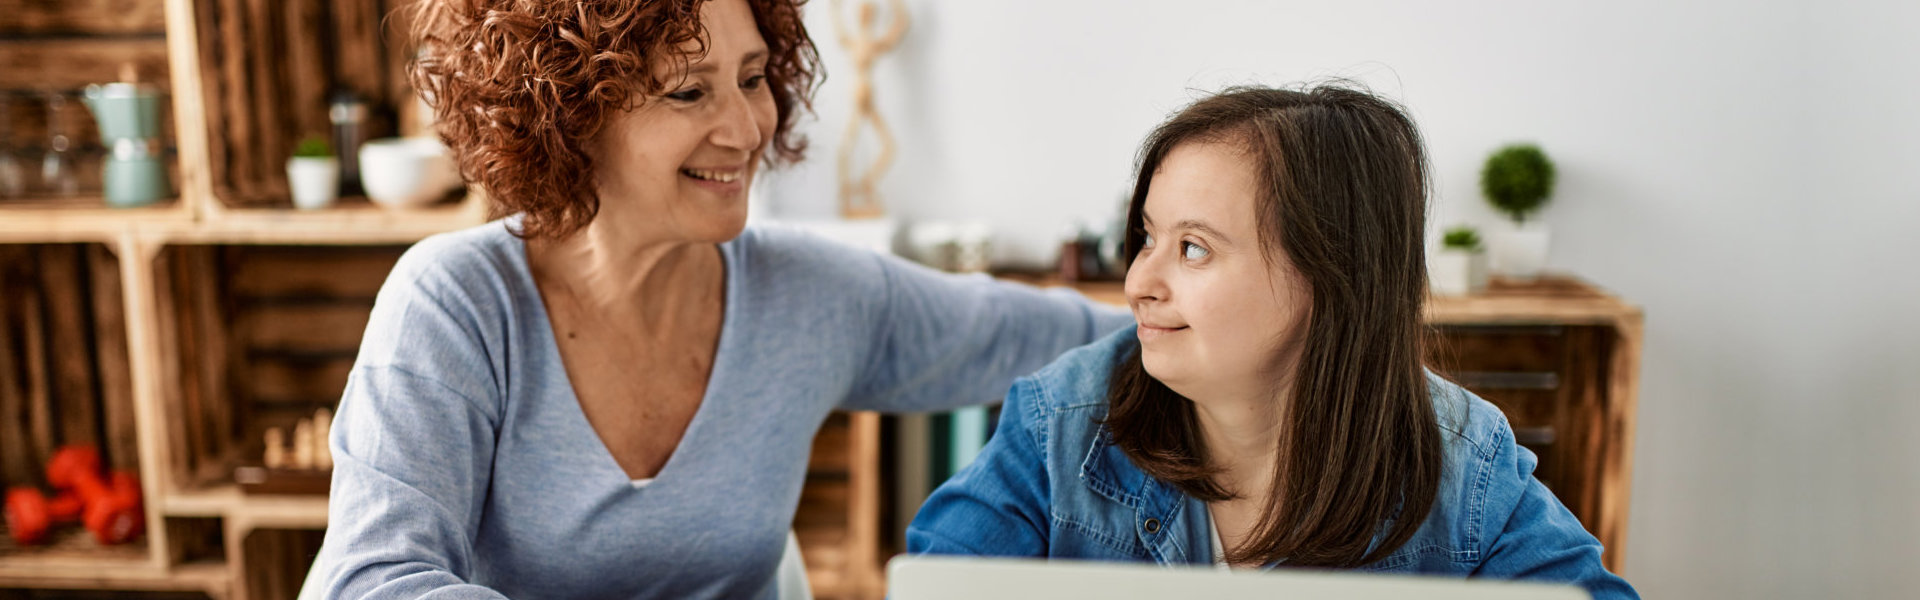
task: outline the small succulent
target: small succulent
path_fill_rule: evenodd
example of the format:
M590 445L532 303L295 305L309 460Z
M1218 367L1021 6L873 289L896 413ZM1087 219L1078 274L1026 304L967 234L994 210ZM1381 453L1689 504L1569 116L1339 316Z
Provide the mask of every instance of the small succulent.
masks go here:
M318 136L311 136L301 140L297 145L294 153L294 157L309 158L332 158L334 154L331 146L325 137Z
M1480 237L1475 229L1469 226L1457 226L1447 230L1444 234L1442 242L1444 248L1449 249L1477 252L1481 247Z
M1483 194L1493 206L1510 217L1516 223L1523 223L1528 216L1543 206L1551 195L1555 181L1555 168L1551 161L1539 147L1531 144L1515 144L1501 148L1489 157L1481 175L1481 185Z

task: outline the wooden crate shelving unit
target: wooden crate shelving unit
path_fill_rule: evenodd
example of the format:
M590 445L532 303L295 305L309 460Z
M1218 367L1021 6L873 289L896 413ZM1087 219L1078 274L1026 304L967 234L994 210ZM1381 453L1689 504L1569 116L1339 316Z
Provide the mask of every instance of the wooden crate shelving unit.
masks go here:
M160 91L162 112L167 110L173 85L163 4L153 0L0 0L0 79L0 94L5 100L0 111L0 130L8 133L0 151L11 153L29 182L25 198L0 198L5 205L99 214L107 210L100 182L106 151L101 141L95 120L80 96L88 84L114 82L127 75ZM66 138L68 163L78 184L77 195L63 196L47 188L38 175L40 160L54 145L49 135L57 122ZM178 136L171 120L162 124L161 145L176 191L180 182ZM135 212L160 216L183 212L184 205L175 197ZM57 112L46 101L51 94L65 98Z
M51 201L0 201L0 258L11 252L79 252L104 265L87 272L111 285L91 288L119 313L93 323L97 330L123 333L125 349L102 360L119 361L119 426L128 450L113 455L141 472L149 523L144 543L110 549L90 547L71 536L46 549L0 549L0 589L135 591L223 598L291 598L299 586L328 519L324 497L244 495L230 480L231 467L258 455L259 431L338 395L375 291L403 247L427 236L483 223L486 201L480 193L429 209L391 211L352 197L325 211L292 211L277 169L294 136L316 128L324 90L311 79L325 76L389 107L409 93L398 73L405 53L382 47L380 17L403 0L78 0L64 3L0 0L0 14L27 14L24 27L57 33L31 53L0 52L0 84L49 76L50 65L66 65L68 84L115 80L123 54L138 53L142 76L165 77L178 197L155 207L108 209L97 195ZM796 523L816 597L877 599L881 594L879 419L871 414L836 415L820 435ZM247 28L248 19L296 23L319 12L336 27L332 40L282 39ZM260 61L310 59L321 44L358 45L355 53L323 53L322 68L281 70ZM273 114L233 109L257 97L293 98ZM112 39L92 40L68 35L76 22L104 29ZM0 31L0 48L20 48L19 31ZM78 59L53 55L77 43ZM9 258L0 269L26 263ZM316 318L326 326L299 327ZM387 35L401 30L389 20Z

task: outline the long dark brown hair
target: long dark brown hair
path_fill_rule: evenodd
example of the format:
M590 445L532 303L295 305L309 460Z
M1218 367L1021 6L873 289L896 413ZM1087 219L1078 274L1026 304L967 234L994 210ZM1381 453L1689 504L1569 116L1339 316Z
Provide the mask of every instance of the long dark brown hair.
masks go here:
M1184 143L1241 143L1260 174L1256 225L1271 265L1284 253L1311 288L1311 310L1289 405L1285 407L1274 483L1261 518L1246 542L1228 550L1229 561L1351 568L1380 560L1412 538L1430 509L1444 468L1440 434L1424 373L1422 306L1426 291L1423 237L1428 179L1422 141L1411 119L1395 104L1347 87L1328 85L1298 91L1255 87L1232 88L1186 107L1150 134L1140 155L1124 244L1127 257L1137 256L1143 244L1143 208L1155 172L1172 149ZM1137 345L1116 365L1109 387L1110 410L1105 422L1116 444L1145 472L1210 503L1236 497L1219 483L1199 432L1193 404L1145 372ZM1385 529L1383 542L1369 551L1370 542Z

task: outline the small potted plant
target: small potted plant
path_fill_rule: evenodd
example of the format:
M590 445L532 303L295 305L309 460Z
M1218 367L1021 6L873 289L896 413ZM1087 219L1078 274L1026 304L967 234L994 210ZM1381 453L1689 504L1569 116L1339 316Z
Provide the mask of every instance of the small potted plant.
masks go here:
M1461 296L1479 292L1484 289L1487 281L1486 255L1482 247L1480 237L1474 228L1464 225L1448 229L1443 236L1441 250L1433 257L1429 275L1430 286L1436 295Z
M296 208L303 210L323 209L332 205L337 198L340 175L340 167L330 145L324 137L311 136L299 142L292 157L288 159L287 166L288 180L293 203Z
M1497 232L1490 240L1491 265L1494 271L1506 277L1528 281L1538 276L1544 268L1549 249L1549 230L1542 222L1528 222L1528 218L1541 209L1551 196L1555 181L1555 166L1539 147L1531 144L1515 144L1501 148L1490 156L1481 174L1481 190L1492 206L1508 216L1516 225L1511 231Z

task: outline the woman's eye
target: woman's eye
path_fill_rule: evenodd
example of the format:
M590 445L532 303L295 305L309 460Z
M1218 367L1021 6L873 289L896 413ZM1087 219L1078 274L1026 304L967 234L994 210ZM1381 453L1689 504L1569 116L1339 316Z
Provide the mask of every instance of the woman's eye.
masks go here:
M1183 255L1189 260L1198 260L1203 259L1210 255L1209 251L1199 245L1189 242L1183 242Z
M752 90L758 89L763 86L766 79L766 75L756 75L748 78L741 86L743 89Z
M1154 246L1154 237L1150 234L1143 234L1142 250L1149 249Z
M670 99L681 102L694 102L703 97L704 92L697 87L695 87L667 94L664 96Z

